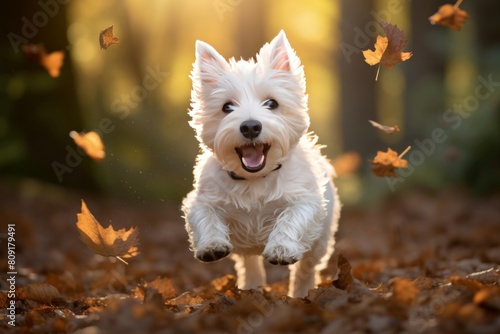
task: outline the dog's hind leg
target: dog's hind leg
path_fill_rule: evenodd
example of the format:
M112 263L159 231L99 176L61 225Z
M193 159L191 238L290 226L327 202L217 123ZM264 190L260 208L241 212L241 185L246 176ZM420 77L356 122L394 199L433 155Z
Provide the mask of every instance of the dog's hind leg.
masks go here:
M233 254L231 256L235 262L235 267L237 274L237 284L238 288L246 290L247 289L252 289L260 287L266 284L266 276L262 256L258 255L245 256L241 255Z
M335 241L334 235L338 227L338 221L340 214L340 203L337 196L336 191L331 182L326 188L325 192L325 196L328 201L327 215L322 220L323 230L320 238L317 240L309 251L305 253L301 260L290 267L290 282L288 294L293 297L305 297L310 289L314 288L320 281L320 277L319 272L327 267L328 261L333 252Z
M319 261L318 257L314 255L311 250L304 255L302 259L293 265L290 266L290 281L288 295L292 297L297 298L305 297L310 289L314 288L318 280L317 275L316 267Z

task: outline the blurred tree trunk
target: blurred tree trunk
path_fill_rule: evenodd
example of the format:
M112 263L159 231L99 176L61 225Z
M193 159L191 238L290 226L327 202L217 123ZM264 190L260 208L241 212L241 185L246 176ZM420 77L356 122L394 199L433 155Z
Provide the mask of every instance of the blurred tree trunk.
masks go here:
M375 131L366 131L369 127L368 119L376 119L376 112L374 83L375 73L374 68L364 63L362 54L359 50L373 47L375 39L368 37L368 39L360 37L363 33L366 37L365 25L375 19L369 14L373 7L373 2L364 0L342 0L341 5L341 43L339 54L339 66L341 77L341 119L343 146L344 151L355 150L363 156L370 156L380 148L378 144L379 140ZM359 52L351 52L355 47ZM355 32L361 30L362 34Z
M471 2L470 4L462 5L460 8L467 9L472 6L473 10L469 13L478 18L477 31L478 43L480 47L491 48L498 48L500 27L500 20L493 18L492 13L500 13L500 2L497 0L483 0L481 1Z
M445 90L444 75L446 71L446 65L447 59L440 54L440 50L430 47L429 40L439 38L446 39L448 32L446 28L430 24L428 17L435 13L442 4L443 6L443 1L437 0L432 0L423 2L412 2L410 14L411 28L411 36L408 36L408 43L407 50L411 50L414 55L411 60L411 66L405 66L405 77L412 80L406 79L407 95L405 106L404 131L402 141L404 144L400 147L412 143L417 137L421 137L422 128L420 119L425 118L431 119L430 115L438 115L445 110L444 102L446 94ZM428 102L421 101L421 94L428 96ZM425 90L426 85L428 90L431 85L435 85L429 91ZM416 99L412 99L412 93L415 93ZM432 117L432 121L435 122L435 117ZM426 112L430 113L428 115L422 114ZM437 83L432 80L439 80Z
M53 15L48 15L37 1L22 1L20 2L9 2L0 15L5 30L4 37L9 33L13 33L21 37L25 37L27 43L43 43L48 53L60 50L65 51L65 58L60 77L51 79L43 67L26 58L21 51L16 53L13 46L5 40L1 45L1 55L9 60L1 62L2 71L5 75L3 84L9 85L15 81L19 93L15 96L8 96L1 110L2 117L7 120L5 135L20 144L19 158L6 166L0 166L1 174L37 178L67 186L95 190L96 184L89 165L93 163L83 156L77 166L69 166L66 160L68 144L74 149L75 145L68 135L71 130L81 131L84 126L76 103L75 79L69 54L71 50L68 44L66 33L68 27L66 7L55 2L58 7L51 7ZM58 178L53 168L54 161L66 165L71 171L61 173L62 180ZM23 27L28 20L32 25L37 20L35 32L27 36L23 36ZM4 68L5 64L9 64L9 68ZM44 14L47 21L43 21Z

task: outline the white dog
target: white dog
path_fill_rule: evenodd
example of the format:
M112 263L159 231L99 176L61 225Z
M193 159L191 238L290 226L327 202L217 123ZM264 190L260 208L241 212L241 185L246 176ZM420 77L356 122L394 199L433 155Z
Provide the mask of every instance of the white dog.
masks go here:
M201 148L194 171L194 189L183 201L183 210L192 250L196 258L204 262L216 261L231 254L235 261L239 288L244 289L256 288L267 284L262 258L273 264L291 265L289 296L304 297L319 281L319 270L324 269L333 250L335 233L340 212L340 203L331 179L335 171L316 145L317 137L306 133L310 123L303 67L282 30L270 43L264 45L254 60L227 61L211 46L199 40L196 44L196 58L191 75L193 83L190 125L195 129Z

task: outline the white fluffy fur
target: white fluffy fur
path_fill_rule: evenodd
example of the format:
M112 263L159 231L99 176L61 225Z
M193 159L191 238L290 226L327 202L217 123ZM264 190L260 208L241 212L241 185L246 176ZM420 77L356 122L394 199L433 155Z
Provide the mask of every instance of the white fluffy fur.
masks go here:
M235 261L239 287L243 289L255 288L266 284L263 258L271 262L283 264L296 262L291 268L289 296L302 297L319 282L318 271L324 268L332 252L340 207L335 188L331 180L334 175L333 169L316 144L317 137L306 133L309 126L304 73L299 60L282 30L270 43L263 46L255 60L227 61L208 44L198 41L196 45L196 59L191 77L193 81L191 118L190 124L195 130L202 149L194 171L194 190L183 200L183 209L192 250L197 258L204 260L216 260L230 254ZM245 170L235 149L250 142L240 131L240 124L248 120L258 120L262 125L262 132L252 141L270 145L265 166L261 171L251 173ZM271 97L279 103L278 109L269 110L262 103ZM235 104L232 112L224 113L221 107L228 102ZM245 180L234 180L227 172L232 172Z

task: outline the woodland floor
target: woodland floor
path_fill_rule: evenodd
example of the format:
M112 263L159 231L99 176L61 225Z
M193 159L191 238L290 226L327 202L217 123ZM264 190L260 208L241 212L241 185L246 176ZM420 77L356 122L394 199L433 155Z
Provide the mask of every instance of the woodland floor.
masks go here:
M122 201L75 194L30 182L16 185L0 185L1 258L0 331L9 333L199 333L500 333L500 193L478 199L463 189L452 189L438 193L414 190L400 194L374 209L359 211L343 210L338 235L337 252L324 272L322 285L303 299L286 298L287 270L266 264L270 285L261 290L240 291L235 286L234 270L230 259L207 265L196 261L189 249L181 215L176 206L139 206ZM106 227L110 223L116 228L138 226L140 239L139 255L127 260L130 264L93 254L80 239L75 224L83 196L94 216ZM6 276L7 224L15 224L16 277L15 328L9 325L5 310L9 302ZM342 270L336 276L338 262Z

